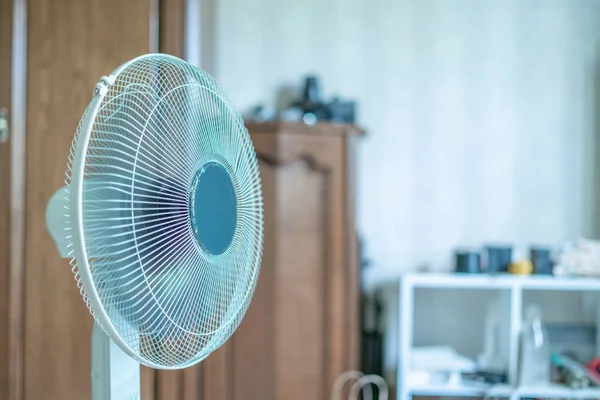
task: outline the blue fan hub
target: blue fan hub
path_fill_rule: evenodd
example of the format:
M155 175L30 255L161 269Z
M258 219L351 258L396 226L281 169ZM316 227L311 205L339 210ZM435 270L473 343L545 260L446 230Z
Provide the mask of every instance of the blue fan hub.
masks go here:
M237 198L231 176L224 166L216 162L210 162L203 165L195 175L190 193L190 219L195 238L202 249L212 255L220 255L228 249L233 241L237 222Z

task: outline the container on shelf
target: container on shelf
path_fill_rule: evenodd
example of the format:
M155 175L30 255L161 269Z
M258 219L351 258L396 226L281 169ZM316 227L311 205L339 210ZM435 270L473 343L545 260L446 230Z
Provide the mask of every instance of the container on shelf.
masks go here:
M551 253L550 249L538 247L532 247L530 250L530 258L533 265L533 273L541 275L552 275L552 266Z
M550 363L551 357L548 339L548 334L542 322L542 312L540 307L535 304L530 304L526 311L526 318L523 323L523 327L521 335L521 348L519 368L519 385L541 385L550 383Z
M481 272L480 254L478 252L466 250L457 250L455 253L455 272L460 273L477 273Z
M491 273L497 273L508 272L509 266L512 261L512 247L508 246L486 246L485 249L486 261L485 268L486 272Z

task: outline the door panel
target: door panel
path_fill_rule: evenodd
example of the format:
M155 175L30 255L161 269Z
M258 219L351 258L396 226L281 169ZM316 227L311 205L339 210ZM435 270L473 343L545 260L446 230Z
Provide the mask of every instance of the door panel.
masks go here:
M55 191L63 186L65 167L72 138L80 117L91 98L94 86L100 77L109 73L122 62L149 51L151 0L101 0L67 1L28 0L27 103L26 222L25 337L24 400L80 400L90 398L90 336L93 322L75 285L68 261L60 258L45 225L45 210L47 201Z

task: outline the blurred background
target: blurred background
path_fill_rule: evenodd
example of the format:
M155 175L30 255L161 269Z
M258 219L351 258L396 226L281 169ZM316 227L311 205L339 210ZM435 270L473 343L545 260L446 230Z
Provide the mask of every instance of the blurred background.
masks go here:
M600 1L592 0L79 0L0 0L0 399L89 399L91 320L66 261L60 258L44 224L46 202L63 183L71 139L98 79L132 57L151 52L174 54L212 73L244 115L260 163L265 209L265 247L259 285L245 320L231 340L197 367L175 372L142 370L143 400L279 400L336 398L332 392L336 379L347 369L384 377L389 387L389 397L405 400L411 397L598 398L600 342L598 295L600 285L600 197Z

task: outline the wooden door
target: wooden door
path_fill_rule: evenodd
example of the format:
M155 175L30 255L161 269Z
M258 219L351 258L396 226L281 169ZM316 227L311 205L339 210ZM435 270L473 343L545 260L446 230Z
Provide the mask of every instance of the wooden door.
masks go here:
M48 200L56 190L63 186L67 157L76 126L86 106L91 99L94 86L100 77L109 73L122 62L150 51L153 0L89 0L81 1L59 0L28 0L27 57L27 130L26 153L26 228L24 292L24 330L22 348L24 359L22 386L23 396L12 400L81 400L90 398L90 337L93 321L83 302L73 279L68 261L60 258L45 225L45 209Z

